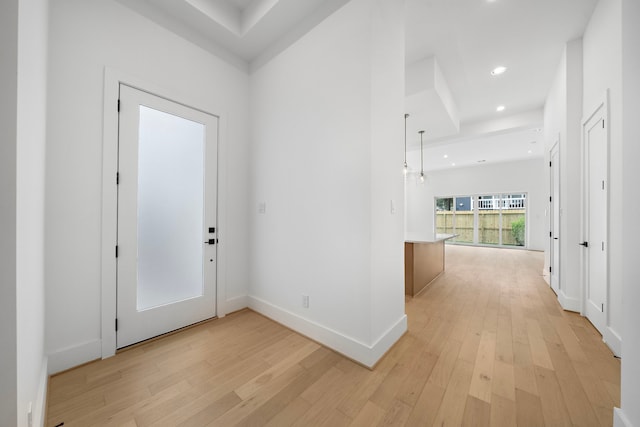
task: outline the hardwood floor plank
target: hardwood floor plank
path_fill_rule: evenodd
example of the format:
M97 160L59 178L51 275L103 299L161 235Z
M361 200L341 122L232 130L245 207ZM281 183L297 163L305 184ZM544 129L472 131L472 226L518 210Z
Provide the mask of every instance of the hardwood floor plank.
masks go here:
M495 358L496 333L492 331L484 330L482 334L473 371L469 392L470 395L491 404L492 387Z
M492 393L513 401L515 401L515 378L513 365L503 362L499 360L495 360L493 370Z
M515 399L513 400L507 399L499 395L494 395L492 398L490 420L490 425L493 427L511 427L517 425L516 410L516 404ZM515 395L515 389L514 391L514 397Z
M478 427L485 427L490 425L491 409L492 405L482 400L476 398L472 396L468 396L467 398L462 421L461 426Z
M450 382L446 390L444 395L434 422L435 426L446 425L460 425L464 412L464 408L466 404L466 400L471 382L473 373L473 365L459 358L452 374Z
M408 419L411 411L411 406L404 402L400 400L396 399L389 408L384 416L377 425L377 427L399 427L404 426Z
M210 404L198 412L190 416L184 421L177 425L181 427L199 427L210 423L243 401L235 392L230 392ZM159 420L158 425L164 425L164 420Z
M409 426L423 426L428 427L433 425L446 390L446 388L442 387L431 381L427 381L412 410L406 425Z
M543 416L542 404L539 397L522 390L516 388L516 418L518 427L536 427L545 426L545 420Z
M534 366L535 365L546 369L553 370L553 366L549 355L546 342L543 337L542 331L537 320L531 319L527 319L527 327L530 346L531 355Z
M542 406L542 412L546 425L561 427L562 426L572 426L571 419L567 410L563 395L554 371L539 366L535 366L536 378L540 392L540 399Z
M300 397L295 399L281 411L265 424L265 427L287 427L293 425L294 422L302 417L312 406L307 401Z

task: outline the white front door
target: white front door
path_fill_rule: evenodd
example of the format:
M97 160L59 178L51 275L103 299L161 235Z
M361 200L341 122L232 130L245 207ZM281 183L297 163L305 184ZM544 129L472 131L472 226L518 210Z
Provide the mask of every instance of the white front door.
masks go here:
M585 315L602 334L606 325L606 317L608 285L607 262L607 210L608 198L607 194L608 176L608 141L604 107L600 107L584 125L584 198L585 202L584 213L584 227L583 238L585 291Z
M551 172L550 176L551 186L550 209L550 223L551 227L550 234L550 281L551 287L557 295L560 290L560 168L559 141L557 141L550 151L550 164Z
M117 349L216 316L216 250L217 150L218 120L215 116L121 84L119 102L118 195L117 276Z

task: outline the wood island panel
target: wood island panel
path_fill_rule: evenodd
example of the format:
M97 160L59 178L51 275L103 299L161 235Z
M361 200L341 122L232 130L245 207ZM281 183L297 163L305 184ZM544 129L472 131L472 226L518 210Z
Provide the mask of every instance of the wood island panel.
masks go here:
M405 242L405 295L415 296L444 271L444 240L430 243Z

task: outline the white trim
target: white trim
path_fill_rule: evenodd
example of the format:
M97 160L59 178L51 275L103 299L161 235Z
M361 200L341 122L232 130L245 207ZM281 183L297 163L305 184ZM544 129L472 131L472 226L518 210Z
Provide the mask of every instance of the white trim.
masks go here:
M101 340L92 340L87 342L80 344L64 348L49 354L48 359L48 371L50 375L72 368L87 362L101 358L101 353L102 345Z
M48 359L45 355L41 367L38 390L37 391L36 399L33 411L33 426L45 426L45 419L47 403L48 375Z
M558 300L563 309L569 311L580 313L582 305L582 303L580 299L567 296L563 289L560 289L558 295Z
M620 408L616 407L614 407L613 418L613 427L634 427L633 425L624 412L624 410Z
M607 326L603 334L603 341L617 357L622 357L622 339L618 333L611 328L612 327Z
M405 314L372 344L374 345L369 345L312 321L253 296L248 296L249 308L277 322L354 360L370 368L400 339L407 329L407 318Z
M195 102L182 93L177 93L150 82L146 79L131 75L105 66L104 77L104 104L102 178L102 212L101 221L102 233L101 252L101 309L101 348L98 357L106 358L114 355L116 350L115 320L116 316L116 271L115 246L117 231L117 189L115 183L117 168L118 120L117 105L120 83L180 102L191 107L218 117L218 214L217 218L218 236L217 256L218 262L216 277L216 316L223 317L227 312L226 301L227 256L225 243L227 224L227 169L226 165L227 151L226 143L227 137L227 113L217 106L203 107L200 102ZM91 358L80 360L80 364L96 358L91 355Z
M249 307L249 301L247 295L235 297L227 300L225 306L226 314L241 310ZM223 315L217 317L225 317Z

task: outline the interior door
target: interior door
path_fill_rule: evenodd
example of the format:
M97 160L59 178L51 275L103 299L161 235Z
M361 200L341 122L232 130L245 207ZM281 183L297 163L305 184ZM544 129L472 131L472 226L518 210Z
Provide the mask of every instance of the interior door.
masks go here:
M216 316L216 246L217 150L218 121L216 117L203 112L121 84L119 104L118 192L117 295L117 347L121 348L144 340Z
M586 251L584 255L585 265L585 314L602 334L606 325L605 311L607 307L608 276L607 271L607 191L608 163L607 132L603 108L601 108L584 124L585 173L584 186L585 213L583 250Z
M550 202L550 225L551 229L550 236L550 279L551 287L557 295L560 290L560 269L561 265L560 260L560 168L559 145L559 140L552 148L550 152L550 165L551 169L550 178L551 195Z

